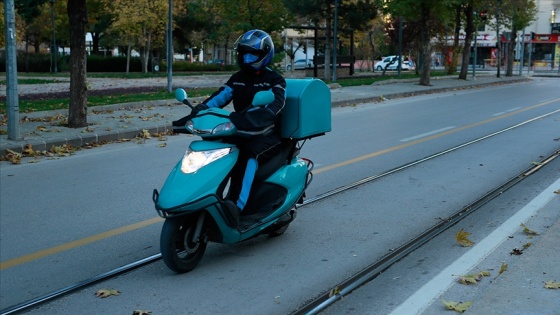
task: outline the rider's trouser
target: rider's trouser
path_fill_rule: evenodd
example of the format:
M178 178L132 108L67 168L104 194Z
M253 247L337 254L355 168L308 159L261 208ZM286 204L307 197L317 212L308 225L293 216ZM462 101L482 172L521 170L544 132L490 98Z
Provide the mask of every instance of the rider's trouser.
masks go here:
M240 154L232 178L232 186L237 186L230 195L231 199L237 197L236 205L241 211L246 206L259 164L265 163L280 152L281 144L281 139L277 136L272 134L267 136L248 138L238 138L236 144L240 150Z

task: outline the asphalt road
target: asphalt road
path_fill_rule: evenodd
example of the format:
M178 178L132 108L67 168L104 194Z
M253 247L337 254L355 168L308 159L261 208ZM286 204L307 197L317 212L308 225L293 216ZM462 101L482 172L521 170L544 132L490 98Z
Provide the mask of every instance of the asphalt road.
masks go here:
M273 239L260 238L232 246L211 244L199 267L187 275L174 275L160 262L76 293L61 300L38 308L28 314L50 313L65 314L131 313L136 309L150 310L155 314L195 313L256 314L286 314L305 301L328 289L393 248L434 224L440 218L450 214L543 156L558 150L558 113L523 127L348 192L302 208L298 217L282 237ZM1 262L23 257L11 267L1 270L2 308L73 283L158 252L160 221L156 219L151 200L151 190L160 186L191 138L169 137L164 148L155 138L142 143L112 144L59 159L19 165L1 164ZM303 148L302 155L316 162L315 178L308 192L311 197L431 154L560 108L555 79L536 82L423 96L333 109L333 131L327 135L310 141ZM388 312L406 298L407 291L394 290L392 296L383 296L381 314ZM95 298L95 291L103 288L119 289L122 295L103 299ZM424 280L414 276L408 286L412 290ZM427 275L436 273L438 266L426 266ZM459 255L457 248L452 248L453 255ZM132 226L143 221L144 227ZM438 257L448 252L434 253Z

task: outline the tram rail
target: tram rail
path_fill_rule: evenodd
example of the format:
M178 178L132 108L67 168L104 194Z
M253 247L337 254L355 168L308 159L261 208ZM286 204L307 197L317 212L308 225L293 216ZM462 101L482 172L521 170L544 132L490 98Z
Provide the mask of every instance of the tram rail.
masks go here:
M444 231L456 224L468 215L472 213L491 200L520 182L560 155L560 148L548 156L499 186L489 191L484 195L409 241L394 249L390 249L388 254L378 260L341 283L332 288L328 288L323 292L300 307L291 313L295 315L306 314L316 314L365 283L372 280L396 262ZM109 280L117 276L156 262L161 259L161 254L156 254L98 275L44 295L23 302L0 311L0 315L15 314L54 300L94 284ZM527 120L514 125L425 157L402 165L380 174L367 177L306 200L298 209L310 204L328 198L365 184L391 175L395 173L434 159L468 146L520 127L560 112L560 109Z

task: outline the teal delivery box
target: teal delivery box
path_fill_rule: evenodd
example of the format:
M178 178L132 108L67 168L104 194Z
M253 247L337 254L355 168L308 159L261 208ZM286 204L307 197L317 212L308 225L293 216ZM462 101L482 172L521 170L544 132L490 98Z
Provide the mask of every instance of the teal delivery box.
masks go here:
M282 116L281 125L281 136L285 138L304 139L322 135L327 132L331 131L331 94L329 88L321 79L286 79L287 86L286 91L286 101Z

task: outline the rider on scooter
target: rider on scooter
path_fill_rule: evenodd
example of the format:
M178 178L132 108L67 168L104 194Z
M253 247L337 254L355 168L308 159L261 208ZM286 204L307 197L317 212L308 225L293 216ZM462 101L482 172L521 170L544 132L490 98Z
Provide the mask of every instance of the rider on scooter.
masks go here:
M234 111L230 115L230 120L236 127L239 135L233 140L240 150L240 155L233 174L231 187L225 204L233 217L238 218L240 212L246 205L254 178L259 165L267 161L280 152L281 143L280 130L280 116L285 104L285 95L286 83L284 78L276 72L266 67L272 61L274 54L274 46L270 35L260 30L250 30L243 35L234 43L234 48L237 52L237 62L241 70L233 74L228 81L207 99L193 109L192 115L202 110L216 107L223 108L233 100ZM272 91L275 97L275 101L265 106L255 107L251 105L254 96L258 91ZM182 119L173 123L174 128L180 129L185 125Z

